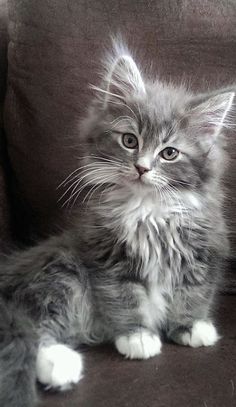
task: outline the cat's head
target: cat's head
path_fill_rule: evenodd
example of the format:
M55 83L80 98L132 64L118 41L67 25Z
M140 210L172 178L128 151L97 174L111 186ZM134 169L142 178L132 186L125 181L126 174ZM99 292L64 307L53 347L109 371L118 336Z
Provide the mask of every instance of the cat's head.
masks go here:
M223 90L210 94L194 95L183 87L177 87L173 85L149 80L144 77L128 51L124 47L116 46L113 54L108 60L105 73L101 87L93 87L97 94L97 99L82 126L82 133L84 138L85 154L82 176L87 185L115 185L122 186L147 193L151 191L161 192L182 191L204 190L204 185L208 184L219 177L222 171L223 155L222 128L229 124L229 115L235 92L228 90Z

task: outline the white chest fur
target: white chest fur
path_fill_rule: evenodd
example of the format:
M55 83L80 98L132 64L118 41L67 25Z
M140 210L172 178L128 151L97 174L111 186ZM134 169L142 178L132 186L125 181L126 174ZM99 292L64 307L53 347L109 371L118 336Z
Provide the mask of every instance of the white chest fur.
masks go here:
M139 310L145 322L149 327L160 326L165 319L168 305L167 298L173 297L172 296L181 273L182 261L183 257L191 263L191 251L189 252L186 240L182 235L183 227L188 231L190 226L189 219L189 213L198 209L198 200L186 194L181 201L168 202L168 206L159 200L157 196L141 194L134 194L130 191L124 191L108 197L108 206L110 222L109 224L111 228L115 228L120 242L125 243L127 250L127 254L138 260L139 268L143 278L145 278L148 284L148 288L137 287L137 294L139 298L140 307Z
M137 259L140 259L143 275L145 277L149 277L150 281L157 282L158 278L158 271L164 267L167 273L166 267L171 267L171 262L175 261L175 267L179 268L177 262L181 260L181 256L186 251L179 232L181 226L188 221L188 216L184 217L183 207L180 207L174 203L171 207L166 208L151 196L143 196L141 197L133 196L120 204L115 215L120 214L116 221L119 226L120 233L119 234L121 241L125 242L128 252Z

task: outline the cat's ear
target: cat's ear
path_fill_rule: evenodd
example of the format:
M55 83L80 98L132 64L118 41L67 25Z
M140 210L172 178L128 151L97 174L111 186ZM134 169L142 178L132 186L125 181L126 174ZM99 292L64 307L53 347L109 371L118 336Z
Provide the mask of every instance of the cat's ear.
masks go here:
M207 135L211 138L215 139L219 134L222 128L231 126L230 113L233 103L235 92L233 91L223 91L223 92L215 94L200 96L193 100L191 104L190 112L191 122L192 126L200 130L203 135Z
M94 89L103 94L103 103L105 107L109 103L115 103L113 104L121 103L128 97L133 94L138 95L142 95L146 93L143 79L139 69L136 64L134 60L127 49L124 45L119 43L113 42L114 48L113 54L108 55L105 65L105 74L103 80L102 86L101 88L93 86L93 90Z

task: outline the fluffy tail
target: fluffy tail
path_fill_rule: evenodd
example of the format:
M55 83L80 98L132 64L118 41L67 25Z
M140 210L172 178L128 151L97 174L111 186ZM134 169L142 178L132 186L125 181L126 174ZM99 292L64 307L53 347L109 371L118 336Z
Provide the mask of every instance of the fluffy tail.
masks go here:
M35 367L37 340L32 323L20 310L15 308L12 304L7 304L0 298L0 407L32 407L37 403L36 388L36 371Z

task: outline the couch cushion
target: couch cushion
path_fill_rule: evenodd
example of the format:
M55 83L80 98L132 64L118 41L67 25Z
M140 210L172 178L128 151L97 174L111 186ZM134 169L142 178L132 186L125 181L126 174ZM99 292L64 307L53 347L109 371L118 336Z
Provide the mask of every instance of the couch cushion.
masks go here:
M218 0L213 2L202 0L181 1L132 0L128 1L118 0L103 1L93 0L60 0L9 0L10 22L9 75L5 117L9 153L21 196L26 203L26 213L30 213L36 229L48 233L55 225L59 226L66 217L57 200L62 192L56 189L58 185L77 165L77 157L79 153L79 142L78 123L93 93L88 88L88 83L97 83L99 60L106 46L110 45L109 34L121 31L132 48L136 49L138 59L142 60L144 65L152 63L152 71L159 74L161 78L171 78L176 81L185 80L195 89L204 90L208 87L222 86L232 83L236 76L236 2ZM234 231L236 226L235 213L236 206L235 193L236 173L235 169L236 149L235 135L231 135L230 149L232 159L227 180L229 201L226 208ZM27 224L27 216L23 224ZM234 239L234 251L236 247Z
M0 232L0 250L8 246L10 239L10 229L9 204L7 196L6 185L6 166L7 162L6 157L5 140L3 128L3 108L5 96L6 87L7 69L7 50L8 40L7 25L8 21L7 14L7 0L0 0Z
M2 107L5 96L6 81L7 61L7 52L8 38L7 25L8 21L7 12L7 0L0 0L0 39L1 37L0 46L0 108L2 113ZM0 121L0 124L2 124L2 121ZM2 120L1 116L0 120Z

